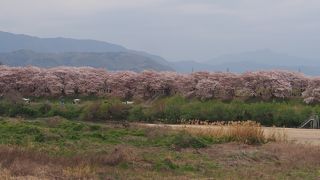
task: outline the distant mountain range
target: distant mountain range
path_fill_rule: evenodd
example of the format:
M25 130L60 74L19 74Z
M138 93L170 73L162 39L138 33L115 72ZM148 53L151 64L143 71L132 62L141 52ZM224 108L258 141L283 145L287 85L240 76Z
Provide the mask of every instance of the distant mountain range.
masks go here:
M132 50L126 48L122 46L101 41L91 40L82 40L67 38L41 38L32 36L15 34L0 31L0 63L12 66L23 66L32 65L42 67L67 66L87 66L104 68L115 71L120 70L130 70L139 72L145 70L168 71L188 72L197 71L221 71L240 72L261 70L278 69L296 71L300 71L309 75L320 75L320 62L316 60L296 57L266 49L240 53L223 55L204 62L187 61L173 62L169 62L159 56L140 51Z
M16 34L5 32L0 32L0 52L10 52L22 49L26 49L31 50L38 52L113 52L126 51L127 49L122 46L100 41L90 40L80 40L68 38L40 38L32 36Z
M146 70L169 71L174 71L168 62L159 56L154 55L144 52L127 49L122 46L105 42L92 40L81 40L66 38L40 38L32 36L14 34L0 31L0 62L6 65L15 66L20 66L33 65L41 67L68 66L87 66L105 68L109 70L126 70L139 71Z
M70 66L76 66L74 67L84 66L88 66L98 68L106 68L111 71L126 70L137 71L137 72L150 69L158 71L174 71L171 67L160 64L153 60L148 57L132 53L124 52L84 52L77 52L55 53L39 53L29 50L19 50L14 52L6 53L0 53L0 62L6 65L13 66L25 66L32 65L40 67Z
M237 72L239 73L248 71L267 70L274 69L295 71L299 71L309 75L320 75L320 64L317 60L300 58L281 53L279 53L266 49L262 50L247 52L240 53L234 54L230 54L217 57L205 62L186 61L174 62L173 67L178 71L182 72L203 71L224 71Z

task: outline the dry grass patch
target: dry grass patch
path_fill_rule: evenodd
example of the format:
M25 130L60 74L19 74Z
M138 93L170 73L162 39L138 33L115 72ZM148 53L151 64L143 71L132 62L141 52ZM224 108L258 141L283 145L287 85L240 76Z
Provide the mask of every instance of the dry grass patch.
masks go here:
M258 146L235 143L219 144L208 148L199 150L200 153L208 155L210 159L216 160L225 170L221 179L233 179L235 176L238 179L255 179L258 177L261 179L316 179L320 177L320 162L319 158L320 150L320 146L316 146L297 144L272 142Z
M7 177L13 178L26 177L36 177L42 179L97 179L97 171L104 172L106 169L115 167L122 163L132 163L135 159L135 152L130 148L123 146L115 146L111 152L103 152L96 154L93 153L81 154L70 157L56 156L50 156L35 150L29 150L17 147L4 146L0 146L0 166L2 170L0 173L0 179L8 179Z
M270 129L268 133L265 133L268 141L278 142L282 142L287 143L288 141L288 136L284 130L280 130L275 128L277 127L272 127L274 128Z
M90 163L92 164L96 164L106 166L104 165L112 166L116 166L122 163L129 163L135 161L137 155L134 148L129 147L122 145L118 145L113 148L112 152L107 154L105 153L98 153L90 156Z
M247 144L260 144L266 142L267 138L265 137L264 132L260 124L253 121L247 121L243 122L237 121L239 122L232 122L216 124L213 126L185 126L183 129L192 134L196 135L213 137L218 138L223 138L229 140L227 141L232 141L241 142Z
M66 168L62 170L64 178L65 177L71 177L77 179L89 179L93 177L95 177L95 173L96 173L94 168L88 165L83 164L78 166L72 167L66 167Z
M272 144L267 144L265 147L266 151L270 152L271 154L275 154L281 157L282 162L287 165L291 167L301 166L310 167L318 167L319 171L320 169L320 146L314 146L306 144L302 144L282 143L270 143Z

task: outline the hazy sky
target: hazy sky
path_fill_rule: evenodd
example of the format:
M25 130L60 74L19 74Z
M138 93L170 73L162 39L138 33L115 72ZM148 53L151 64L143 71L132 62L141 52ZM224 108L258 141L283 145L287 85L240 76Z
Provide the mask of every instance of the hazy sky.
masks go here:
M102 40L122 45L128 48L146 51L163 56L169 60L206 60L222 54L268 48L277 51L297 56L319 58L320 54L320 0L0 0L0 30L16 33L21 33L45 37L54 37L58 36Z

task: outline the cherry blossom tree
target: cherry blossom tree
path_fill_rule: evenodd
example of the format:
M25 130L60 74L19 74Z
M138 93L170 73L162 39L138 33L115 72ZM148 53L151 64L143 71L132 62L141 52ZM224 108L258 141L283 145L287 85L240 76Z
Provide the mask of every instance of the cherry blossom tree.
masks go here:
M12 91L18 92L25 96L34 96L38 97L47 96L57 97L62 96L113 96L128 100L132 98L151 99L161 96L168 96L178 94L188 98L195 97L201 99L223 99L246 98L259 98L267 100L273 98L291 98L295 97L304 99L306 103L320 102L320 77L309 77L300 73L285 71L267 71L247 72L242 74L226 73L218 72L214 73L206 72L199 72L188 74L181 74L173 72L164 72L146 71L138 73L127 71L111 72L101 69L86 67L59 67L47 69L29 66L30 67L11 67L0 65L0 94Z

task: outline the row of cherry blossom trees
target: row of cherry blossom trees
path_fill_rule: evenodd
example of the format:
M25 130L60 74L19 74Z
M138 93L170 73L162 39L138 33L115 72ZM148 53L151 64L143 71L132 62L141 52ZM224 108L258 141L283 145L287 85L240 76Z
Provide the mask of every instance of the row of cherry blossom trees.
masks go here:
M147 99L151 99L161 95L166 96L178 94L188 97L196 97L202 99L228 99L241 98L245 99L252 98L259 98L267 100L273 98L283 98L302 97L306 103L320 102L320 78L314 77L308 77L300 73L284 71L268 71L248 72L241 74L227 73L218 72L214 73L206 72L198 72L190 74L181 74L173 72L162 72L146 71L139 73L125 71L117 72L109 72L102 69L98 69L87 67L60 67L47 69L35 67L16 67L0 66L0 95L13 90L20 93L24 96L31 96L42 97L51 96L55 97L64 96L114 96L126 99L136 98Z

